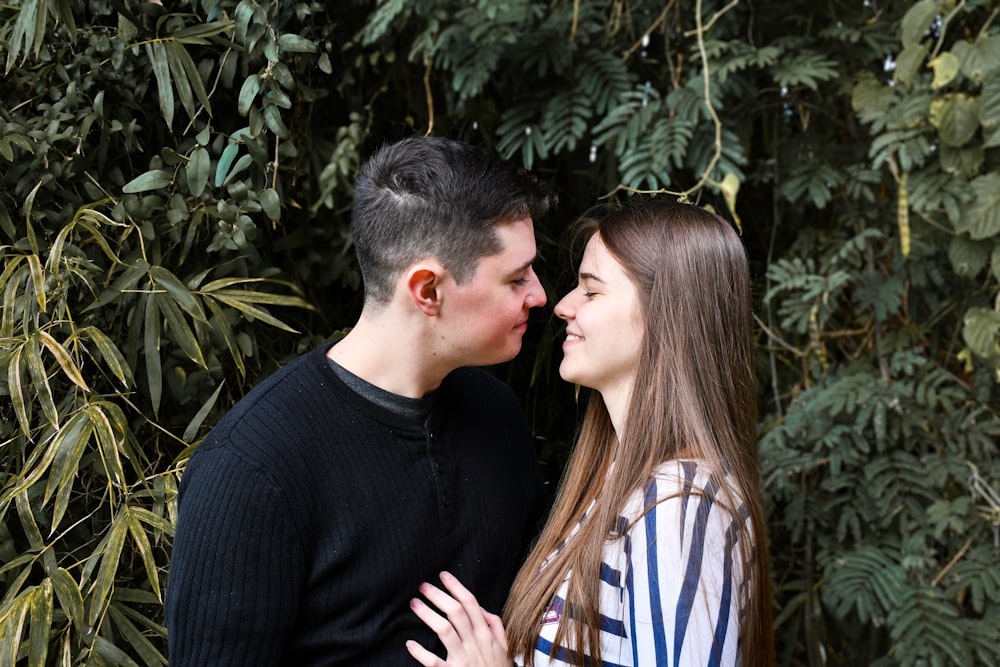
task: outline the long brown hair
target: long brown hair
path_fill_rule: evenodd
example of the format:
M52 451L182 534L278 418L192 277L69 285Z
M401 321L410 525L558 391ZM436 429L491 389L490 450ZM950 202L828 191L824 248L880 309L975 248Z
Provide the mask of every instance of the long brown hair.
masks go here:
M644 337L623 433L619 442L602 398L595 392L590 398L573 453L567 465L551 516L515 581L504 614L510 653L532 665L543 614L570 572L565 608L574 610L559 626L554 644L572 649L580 666L585 655L600 666L599 572L608 531L632 494L643 486L662 462L690 457L731 480L718 500L733 512L735 528L751 532L739 539L744 578L736 605L745 612L739 622L739 641L745 666L767 665L773 663L769 563L756 457L755 394L752 361L752 318L748 260L740 239L727 221L696 205L658 199L632 204L600 217L580 221L585 236L597 234L637 287L645 326ZM559 548L593 500L595 505L577 535ZM741 503L750 513L746 522L734 514Z

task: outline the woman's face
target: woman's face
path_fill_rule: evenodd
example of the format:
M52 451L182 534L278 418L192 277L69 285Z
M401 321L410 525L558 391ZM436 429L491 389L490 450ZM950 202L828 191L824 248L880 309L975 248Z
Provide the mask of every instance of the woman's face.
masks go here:
M559 369L562 379L600 391L607 404L624 405L630 395L643 340L643 320L636 286L596 233L588 242L579 270L578 285L555 306L555 314L567 322L566 338L563 344L564 357Z

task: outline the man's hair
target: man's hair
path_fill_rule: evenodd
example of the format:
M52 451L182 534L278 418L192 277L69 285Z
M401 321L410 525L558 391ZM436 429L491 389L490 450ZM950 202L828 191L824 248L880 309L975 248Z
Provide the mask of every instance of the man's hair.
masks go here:
M456 141L437 137L411 137L379 149L364 166L357 182L352 214L352 232L364 284L366 305L383 306L391 299L396 281L404 269L420 259L435 258L460 284L474 276L479 258L502 251L495 226L528 217L539 218L555 203L555 196L541 181L521 168L491 152Z

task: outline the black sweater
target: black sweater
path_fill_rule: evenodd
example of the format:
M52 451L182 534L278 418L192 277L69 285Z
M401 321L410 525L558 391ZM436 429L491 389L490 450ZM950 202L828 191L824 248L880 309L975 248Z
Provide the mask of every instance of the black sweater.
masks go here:
M406 418L372 403L347 387L330 367L322 347L288 364L240 401L198 447L183 476L167 593L169 656L171 667L219 665L414 665L403 644L414 638L429 647L440 647L434 636L407 607L422 581L437 582L437 573L446 569L460 578L488 610L499 611L526 547L538 527L545 501L532 443L519 404L508 387L480 369L457 369L444 380L427 420Z

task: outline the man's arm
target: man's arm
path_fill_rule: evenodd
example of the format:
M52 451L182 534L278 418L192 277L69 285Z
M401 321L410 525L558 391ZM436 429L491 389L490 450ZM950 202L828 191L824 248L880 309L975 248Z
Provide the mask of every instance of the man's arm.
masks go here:
M174 542L167 588L166 607L170 664L177 667L223 665L278 665L298 605L302 556L286 503L270 479L229 452L217 449L197 455L183 478L181 489L178 524Z

